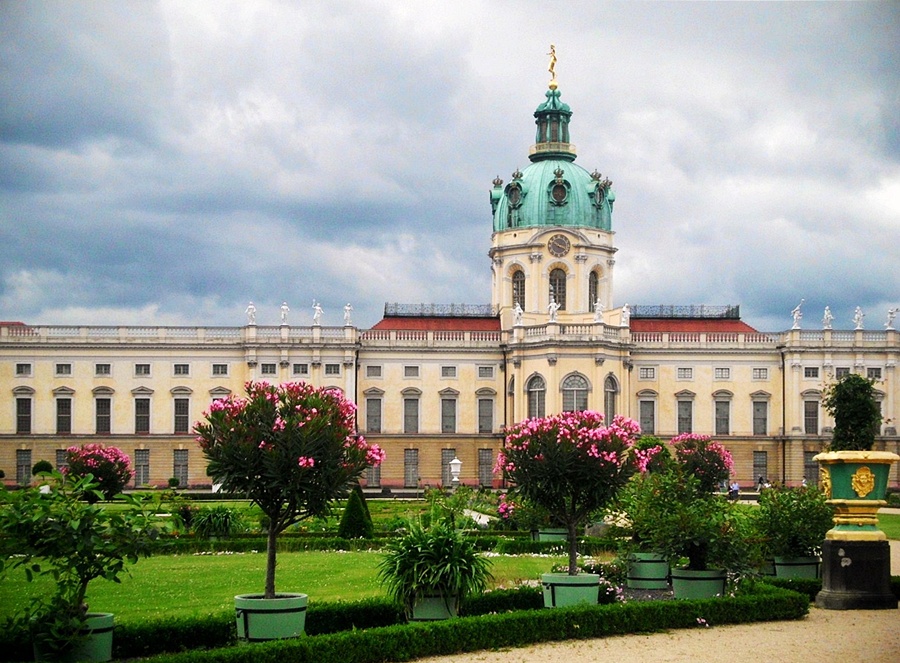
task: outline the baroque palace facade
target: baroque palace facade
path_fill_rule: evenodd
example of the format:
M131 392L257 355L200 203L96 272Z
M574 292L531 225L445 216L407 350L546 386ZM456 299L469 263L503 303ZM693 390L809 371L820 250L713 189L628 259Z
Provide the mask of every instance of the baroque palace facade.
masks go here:
M190 430L212 400L242 391L246 380L304 381L340 389L358 403L358 429L388 452L384 465L366 476L367 487L398 491L450 483L449 462L456 456L462 461L461 481L468 485L499 486L492 472L504 427L526 417L584 408L636 418L644 431L666 439L686 430L711 435L734 453L736 480L744 487L754 486L759 478L791 484L818 478L814 456L828 442L831 423L821 404L825 384L850 370L876 379L884 420L876 448L900 452L897 433L900 337L889 322L885 331L851 330L802 330L796 314L793 330L762 334L740 320L738 307L658 307L613 305L615 253L611 221L615 198L609 180L576 164L569 132L570 111L553 80L536 112L536 140L529 153L530 165L505 184L499 177L490 192L493 224L490 253L492 276L491 304L482 306L386 306L384 318L371 329L358 329L349 322L340 327L312 326L257 326L252 315L243 327L36 326L0 322L0 465L7 483L28 483L32 464L43 459L59 466L68 446L96 442L118 446L133 458L136 486L162 486L175 476L182 486L209 486L204 460ZM894 467L890 485L900 485L900 468Z

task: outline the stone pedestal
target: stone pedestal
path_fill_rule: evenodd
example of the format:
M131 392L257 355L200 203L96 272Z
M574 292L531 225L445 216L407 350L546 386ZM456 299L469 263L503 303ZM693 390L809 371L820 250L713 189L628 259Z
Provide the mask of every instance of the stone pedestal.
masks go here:
M822 565L823 588L816 596L816 607L835 610L866 609L896 609L899 601L890 589L890 549L888 541L869 541L825 540L823 544Z

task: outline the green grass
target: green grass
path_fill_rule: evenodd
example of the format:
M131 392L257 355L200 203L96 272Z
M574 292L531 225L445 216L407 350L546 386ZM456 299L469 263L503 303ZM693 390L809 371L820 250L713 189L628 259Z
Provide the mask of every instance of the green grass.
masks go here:
M114 613L122 622L233 611L233 598L236 594L261 593L264 585L265 553L159 556L140 560L120 585L98 579L89 586L88 599L91 609ZM282 591L307 593L312 601L356 600L387 595L376 579L376 566L383 557L377 552L329 552L279 553L275 587ZM565 562L565 557L505 556L492 558L492 573L495 579L494 585L509 585L517 581L538 579L541 573L550 571L553 564ZM50 592L51 582L43 578L30 584L25 581L24 573L18 572L0 582L0 619L11 614L35 592Z
M900 515L882 513L878 515L879 527L887 535L888 539L896 540L900 540Z

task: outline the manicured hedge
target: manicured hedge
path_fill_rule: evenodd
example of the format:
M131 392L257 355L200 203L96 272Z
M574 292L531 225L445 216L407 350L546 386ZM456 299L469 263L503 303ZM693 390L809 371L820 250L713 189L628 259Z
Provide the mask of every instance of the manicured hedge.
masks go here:
M448 655L477 650L524 646L540 642L601 637L639 632L652 632L667 629L696 627L698 617L712 625L771 620L797 619L808 613L809 603L805 596L790 591L759 584L751 593L733 598L696 601L655 601L547 610L526 610L461 618L442 622L416 623L336 633L249 646L237 646L207 651L197 651L154 657L152 663L283 663L286 659L296 663L312 662L325 663L402 661L425 656Z

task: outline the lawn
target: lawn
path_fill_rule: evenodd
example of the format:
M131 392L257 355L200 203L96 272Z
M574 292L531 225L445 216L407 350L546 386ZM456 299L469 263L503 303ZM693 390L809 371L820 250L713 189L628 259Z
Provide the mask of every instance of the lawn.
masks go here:
M233 609L233 597L237 594L263 592L266 555L262 552L249 554L159 556L140 560L120 584L97 580L90 585L88 598L91 609L115 613L118 620L125 622L141 619L227 612ZM354 600L387 595L376 579L376 567L382 556L376 552L327 552L279 553L276 580L278 590L307 593L312 601ZM554 557L528 556L501 556L493 558L492 571L496 585L509 585L520 580L536 580L555 563L565 563L564 556ZM43 579L31 584L25 582L22 572L0 582L0 620L25 603L33 592L50 586L50 581Z

